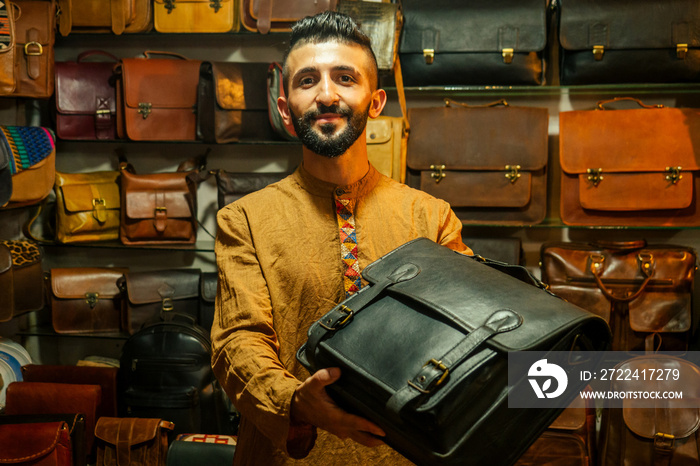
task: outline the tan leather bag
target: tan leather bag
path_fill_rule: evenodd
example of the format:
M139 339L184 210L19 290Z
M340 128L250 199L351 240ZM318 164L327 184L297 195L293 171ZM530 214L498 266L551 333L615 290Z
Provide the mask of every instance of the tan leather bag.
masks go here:
M116 240L119 236L120 212L119 171L101 171L99 172L70 174L57 172L54 189L56 196L56 241L63 243L88 242Z
M336 10L337 0L241 0L241 22L246 29L264 34L271 32L281 32L290 31L293 23L306 16L311 16L326 10Z
M647 105L636 99L614 99L631 100L635 108L609 109L612 101L600 101L596 110L561 112L559 119L560 130L561 194L560 213L563 222L568 225L620 226L700 226L700 209L697 204L700 188L700 162L696 156L700 141L700 109L686 108L665 108L661 106Z
M154 466L166 466L166 458L168 446L168 433L174 429L174 424L169 421L151 418L126 418L100 417L95 428L95 434L97 445L97 466L145 465Z
M10 95L17 97L27 97L43 99L51 97L54 91L54 44L56 28L56 4L54 0L14 0L7 3L13 6L15 27L14 66L15 89Z
M367 152L370 163L381 173L389 177L401 182L404 174L405 157L405 153L403 145L404 125L404 119L400 117L379 116L375 119L368 119L367 124Z
M449 202L456 215L465 223L476 224L533 225L544 220L546 213L548 144L548 113L546 108L508 106L505 100L482 106L454 106L455 102L446 99L446 107L420 108L409 108L410 135L408 139L406 183Z
M238 31L240 23L238 16L239 9L238 0L154 0L154 26L156 31L166 33L221 33Z
M196 118L197 88L201 61L188 59L176 53L147 51L144 58L123 58L117 68L117 133L120 138L145 141L183 141L196 139ZM151 55L163 55L171 58L156 58Z
M151 4L151 0L110 0L106 1L84 0L57 0L61 12L59 19L59 31L62 36L66 36L71 33L113 33L118 35L124 33L146 32L152 28L153 13Z

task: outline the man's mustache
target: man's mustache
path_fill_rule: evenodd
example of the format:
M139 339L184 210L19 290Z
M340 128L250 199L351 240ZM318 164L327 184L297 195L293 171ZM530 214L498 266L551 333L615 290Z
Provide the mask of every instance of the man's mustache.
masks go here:
M338 114L342 116L349 117L352 115L352 110L348 107L342 107L339 105L335 105L327 106L323 104L319 104L317 108L309 111L305 113L305 118L309 120L317 117L323 114Z

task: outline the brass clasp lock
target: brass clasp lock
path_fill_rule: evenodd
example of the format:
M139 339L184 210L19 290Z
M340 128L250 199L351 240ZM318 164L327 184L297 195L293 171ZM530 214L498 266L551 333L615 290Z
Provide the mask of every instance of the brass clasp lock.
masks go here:
M513 58L514 54L514 49L512 48L503 48L502 51L503 63L508 64L512 63Z
M174 307L174 306L172 298L163 298L162 303L162 308L161 306L162 311L167 312L173 311Z
M604 51L604 46L594 46L592 52L596 61L600 61L603 59Z
M143 119L146 119L151 112L152 110L152 104L147 102L139 102L138 107L137 113L142 114Z
M682 177L681 173L682 167L678 166L676 167L666 167L665 171L666 173L665 178L666 180L671 182L671 184L676 184Z
M168 14L170 14L175 7L175 0L165 0L164 3L165 3L165 7L168 11Z
M434 59L435 50L433 49L423 49L423 53L425 60L425 64L429 65L433 63Z
M431 173L431 177L435 179L435 184L439 183L442 179L446 177L446 175L443 170L447 167L443 164L444 165L430 165L430 169L434 171Z
M222 7L222 1L220 0L211 0L209 5L214 11L216 14Z
M676 51L677 59L681 59L681 60L685 59L686 55L688 51L688 44L682 43L684 44L677 44L676 49Z
M85 294L85 301L90 307L90 309L94 309L99 299L99 293L87 292Z
M671 434L661 433L663 432L657 432L654 436L654 447L661 450L668 451L672 450L674 446L675 440L675 436Z
M585 173L588 173L587 180L593 184L593 186L598 186L598 184L602 181L604 177L602 175L602 168L592 169L594 168L588 168Z
M505 169L507 172L504 176L509 180L511 184L515 183L521 176L519 172L522 166L518 165L505 165Z

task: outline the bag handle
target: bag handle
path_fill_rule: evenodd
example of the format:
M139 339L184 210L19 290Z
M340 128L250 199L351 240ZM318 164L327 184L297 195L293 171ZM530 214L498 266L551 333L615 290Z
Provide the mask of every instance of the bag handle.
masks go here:
M190 59L181 54L173 52L163 51L157 51L147 50L149 51L144 51L143 54L144 55L146 59L152 59L151 55L163 55L167 57L173 58L177 58L185 60L189 60Z
M503 99L485 104L477 105L471 105L453 100L445 97L444 102L446 107L450 107L454 104L466 108L486 108L495 107L501 105L505 107L509 106L508 102L504 99Z
M647 244L646 240L642 239L637 240L623 241L599 240L594 243L595 246L607 249L613 249L622 251L626 251L644 248Z
M632 101L637 103L640 107L648 109L659 108L664 108L664 105L660 104L655 104L651 105L645 104L640 100L632 97L616 97L612 99L602 100L597 103L597 110L608 110L604 106L609 103L621 101Z
M637 298L645 289L653 277L655 269L655 261L652 253L642 251L637 254L637 259L640 271L646 277L637 290L629 296L625 297L619 297L614 295L603 283L601 277L604 267L605 255L598 253L593 253L589 255L589 270L593 276L599 288L607 298L614 302L630 302Z
M89 50L79 54L77 58L78 63L82 62L88 58L94 56L100 55L111 59L112 61L119 62L119 58L112 54L108 52L100 50Z

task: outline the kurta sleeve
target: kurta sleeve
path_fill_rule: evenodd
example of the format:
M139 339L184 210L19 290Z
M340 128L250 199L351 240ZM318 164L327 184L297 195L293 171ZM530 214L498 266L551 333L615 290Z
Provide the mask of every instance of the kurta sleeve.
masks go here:
M464 254L473 255L473 251L468 246L463 243L462 236L462 224L450 207L449 204L445 203L445 209L441 216L442 220L438 233L438 238L437 243Z
M212 342L212 365L217 378L244 418L254 424L278 448L295 457L304 457L313 446L316 432L308 426L293 425L290 432L290 406L294 391L301 382L285 369L279 358L279 342L273 327L273 315L269 290L256 252L245 211L234 204L219 211L217 217L218 229L215 250L218 269L219 287L217 295L215 316L211 334Z

